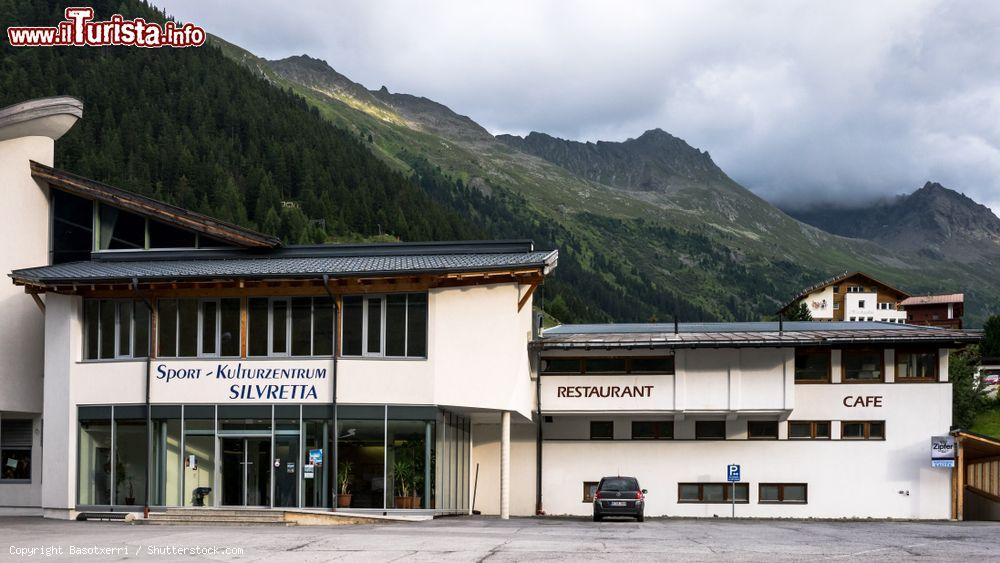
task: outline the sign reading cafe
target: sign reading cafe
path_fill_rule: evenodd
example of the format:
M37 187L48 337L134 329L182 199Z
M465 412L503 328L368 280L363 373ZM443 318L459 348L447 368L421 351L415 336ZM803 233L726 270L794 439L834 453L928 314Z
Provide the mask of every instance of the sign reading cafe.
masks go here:
M150 393L152 402L210 403L249 402L279 403L284 402L305 403L330 401L329 361L300 361L283 363L270 361L253 362L237 361L228 362L172 361L168 362L155 362L152 368Z

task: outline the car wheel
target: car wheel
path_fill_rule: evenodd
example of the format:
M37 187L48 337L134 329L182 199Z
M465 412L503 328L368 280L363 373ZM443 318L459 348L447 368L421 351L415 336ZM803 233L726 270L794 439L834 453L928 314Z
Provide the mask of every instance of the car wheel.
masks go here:
M601 522L603 519L604 518L600 515L596 513L594 513L593 516L593 521L596 522Z
M644 522L644 515L643 513L639 513L636 518L636 521L639 522Z

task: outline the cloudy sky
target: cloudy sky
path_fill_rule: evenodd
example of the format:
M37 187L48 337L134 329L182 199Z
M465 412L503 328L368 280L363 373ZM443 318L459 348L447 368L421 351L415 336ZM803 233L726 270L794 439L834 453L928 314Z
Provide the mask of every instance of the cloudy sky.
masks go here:
M888 1L792 2L693 1L683 2L506 0L306 2L255 0L236 3L223 0L153 0L172 14L270 59L305 53L326 60L332 67L365 86L426 96L476 120L492 132L524 134L533 130L576 140L625 140L657 126L708 152L731 176L764 197L789 206L817 200L856 201L912 191L932 179L1000 210L1000 2Z

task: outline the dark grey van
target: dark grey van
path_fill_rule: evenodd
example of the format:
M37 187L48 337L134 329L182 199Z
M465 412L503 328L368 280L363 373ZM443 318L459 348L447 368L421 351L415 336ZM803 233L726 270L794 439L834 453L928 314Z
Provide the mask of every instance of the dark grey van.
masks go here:
M633 517L639 522L644 521L644 498L647 491L640 488L637 479L633 477L615 476L617 477L605 477L600 480L594 496L593 513L593 520L597 522L602 521L605 516L620 516Z

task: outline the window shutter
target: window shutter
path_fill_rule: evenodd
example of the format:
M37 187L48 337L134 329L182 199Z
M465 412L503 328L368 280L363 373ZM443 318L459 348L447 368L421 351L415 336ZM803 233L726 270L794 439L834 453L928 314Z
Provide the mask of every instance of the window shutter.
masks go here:
M0 445L5 448L17 448L21 447L30 448L32 445L32 420L13 420L7 419L0 421Z

